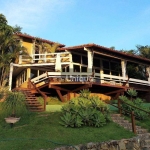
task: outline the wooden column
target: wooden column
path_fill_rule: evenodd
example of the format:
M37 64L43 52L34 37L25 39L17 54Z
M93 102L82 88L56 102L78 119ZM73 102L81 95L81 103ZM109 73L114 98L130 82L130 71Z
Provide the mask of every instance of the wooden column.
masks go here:
M12 86L12 82L13 70L13 63L11 63L10 66L9 79L9 91L11 91Z
M58 91L56 88L56 91L61 101L64 102L64 99L59 89Z
M87 51L88 63L88 72L91 73L92 73L93 63L93 52L88 48L84 47L84 50Z
M70 92L68 92L67 95L67 99L69 102L70 98Z
M101 58L100 60L100 75L101 83L104 83L104 79L103 74L104 74L103 67L103 62Z
M146 74L148 78L149 83L150 81L150 66L149 66L147 67L146 68Z
M70 52L69 56L70 62L69 67L69 71L72 75L73 71L73 65L72 58L72 54Z
M33 45L32 46L31 55L32 59L32 63L36 62L35 61L34 58L35 60L35 54L34 56L35 52L35 40L32 40Z
M55 71L57 72L58 71L62 72L61 71L61 61L60 54L58 52L56 56Z
M127 76L126 71L126 67L127 61L125 60L121 60L121 64L122 72L122 77L126 78Z
M31 69L29 68L27 68L27 78L26 76L27 79L31 77Z
M89 51L87 52L88 54L88 72L91 72L92 74L93 61L93 53Z

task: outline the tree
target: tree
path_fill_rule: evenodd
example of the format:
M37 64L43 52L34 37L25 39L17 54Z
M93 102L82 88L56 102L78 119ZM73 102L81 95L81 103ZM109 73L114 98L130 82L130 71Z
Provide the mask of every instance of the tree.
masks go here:
M21 47L21 45L16 35L14 34L20 32L21 28L18 26L13 27L7 24L7 20L3 14L0 14L0 86L2 86L4 81L7 79L8 79L9 71L9 66L11 62L15 62L17 58L19 55L20 51L24 51L25 53L25 48L23 47Z
M127 65L127 71L128 75L130 78L134 78L143 80L147 80L148 76L147 77L146 66L137 64L135 63L128 62ZM127 50L119 50L122 52L132 55L140 56L144 58L150 59L150 46L146 45L146 46L137 45L136 48L138 49L133 50L135 49Z
M137 50L139 54L139 56L150 59L150 46L146 45L146 46L137 45L136 48L137 46Z

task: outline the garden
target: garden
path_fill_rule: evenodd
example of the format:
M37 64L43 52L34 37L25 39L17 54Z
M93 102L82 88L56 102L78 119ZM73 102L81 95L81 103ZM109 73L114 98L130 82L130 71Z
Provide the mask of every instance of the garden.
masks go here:
M96 96L89 96L90 92L88 90L84 90L80 92L79 96L74 98L68 102L63 105L61 111L53 111L42 112L36 113L30 112L24 107L25 101L24 96L19 92L8 92L8 93L4 102L0 103L1 108L0 121L1 119L0 130L1 130L0 137L0 149L7 150L9 149L14 150L19 149L23 150L30 149L34 150L41 149L53 149L57 147L66 146L72 146L81 144L85 144L91 142L101 142L113 140L118 140L135 136L133 133L116 124L111 121L110 114L117 110L111 107L102 101ZM12 126L6 122L4 118L9 116L14 117L18 117L21 119ZM145 119L141 121L137 121L137 123L149 129L149 119ZM61 104L56 101L56 105ZM55 104L53 98L52 102ZM14 102L10 102L11 99Z

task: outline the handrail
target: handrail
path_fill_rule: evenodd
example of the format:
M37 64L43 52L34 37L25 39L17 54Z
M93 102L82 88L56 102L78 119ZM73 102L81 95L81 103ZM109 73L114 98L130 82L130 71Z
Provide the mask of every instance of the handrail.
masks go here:
M145 112L149 114L150 114L150 112L147 111L133 105L128 104L128 103L123 101L119 99L117 99L124 103L135 108Z
M47 97L46 94L45 94L39 90L31 80L29 77L28 81L34 88L36 90L41 94L44 100L44 112L46 109L46 101Z
M131 112L123 109L122 108L112 104L107 102L104 102L110 105L119 109L119 113L122 114L122 111L120 110L123 110L128 113L132 113ZM137 117L139 116L135 115L133 115ZM118 105L119 105L119 104L118 103Z
M136 133L136 127L135 122L135 118L136 114L135 116L134 111L129 112L131 114L131 118L132 128L133 133L137 134ZM118 100L118 106L118 107L110 103L107 103L106 101L106 103L118 108L119 110L120 116L122 112L121 110L123 110L119 105L120 105L119 102ZM128 111L124 110L124 111L128 112Z
M107 103L106 101L106 103L111 105L119 109L119 113L122 114L122 110L126 112L131 114L131 120L132 126L132 130L136 135L136 129L135 125L136 127L135 122L135 117L141 118L140 117L134 114L134 111L130 111L132 112L122 109L124 108L121 108L121 102L126 104L130 106L140 110L149 114L150 114L150 112L147 111L137 107L129 104L119 99L118 100L118 106L114 105L110 103Z

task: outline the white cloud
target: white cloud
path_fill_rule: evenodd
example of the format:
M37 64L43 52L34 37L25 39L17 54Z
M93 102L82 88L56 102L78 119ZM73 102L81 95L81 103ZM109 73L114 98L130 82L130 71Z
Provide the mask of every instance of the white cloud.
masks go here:
M44 24L47 24L49 20L54 20L56 15L66 10L66 8L70 7L74 1L74 0L33 0L6 0L4 1L0 0L1 6L0 4L1 13L3 13L8 21L8 25L9 24L13 26L17 24L18 25L22 27L25 31L29 29L29 30L33 29L32 30L39 28Z

